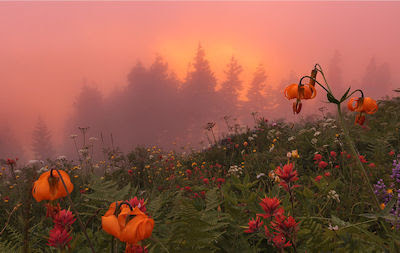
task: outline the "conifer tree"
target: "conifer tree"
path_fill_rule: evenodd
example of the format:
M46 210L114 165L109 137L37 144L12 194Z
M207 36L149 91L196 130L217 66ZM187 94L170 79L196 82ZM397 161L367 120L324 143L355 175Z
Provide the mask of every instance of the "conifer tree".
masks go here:
M227 66L225 73L226 77L224 82L222 83L222 87L219 92L222 98L223 105L219 108L224 108L225 111L223 113L226 115L233 115L237 114L237 110L239 101L239 93L242 86L242 82L240 78L240 74L242 73L243 69L234 56L233 55L230 61Z
M54 154L55 154L52 142L52 138L51 133L48 128L44 121L41 117L39 117L32 136L32 149L34 156L34 158L38 160L42 160L54 158Z
M247 98L248 96L248 102L249 106L248 106L251 112L257 112L261 113L266 109L265 107L268 103L272 103L274 101L269 100L268 102L266 98L263 94L265 90L267 77L264 66L261 63L257 68L253 76L248 93ZM269 98L273 98L272 90L267 90L269 91L266 91Z

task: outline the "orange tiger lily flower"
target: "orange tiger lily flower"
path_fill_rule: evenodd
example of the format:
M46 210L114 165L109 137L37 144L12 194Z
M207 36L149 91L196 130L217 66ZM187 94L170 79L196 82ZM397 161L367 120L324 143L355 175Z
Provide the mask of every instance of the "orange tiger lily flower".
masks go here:
M347 105L349 110L352 111L358 112L355 119L355 124L363 125L365 120L365 113L368 114L373 114L378 110L378 106L375 100L369 97L354 97L349 100L348 105Z
M150 218L145 214L136 206L132 211L129 205L119 201L120 202L115 202L110 205L109 209L102 218L102 227L104 231L113 236L117 238L121 241L131 245L136 245L140 241L146 239L151 236L154 225L154 220ZM120 206L120 212L117 218L116 211L118 206ZM131 216L135 216L135 217L127 222L127 219Z
M285 97L289 100L294 99L297 101L293 103L293 112L298 114L301 110L302 106L301 101L303 99L313 99L316 95L316 90L313 84L302 85L296 84L292 84L285 88L284 93Z
M120 240L127 243L132 244L137 244L138 242L148 238L151 236L154 226L154 220L150 218L136 207L135 208L132 212L131 210L131 215L137 215L127 223L125 227L121 232L120 236Z
M52 170L46 172L40 175L39 179L35 181L32 190L32 194L36 201L39 202L43 200L50 200L50 201L58 199L64 197L68 195L61 180L60 179L59 174L52 169ZM67 187L69 193L71 193L74 188L69 176L65 171L58 170L60 173Z

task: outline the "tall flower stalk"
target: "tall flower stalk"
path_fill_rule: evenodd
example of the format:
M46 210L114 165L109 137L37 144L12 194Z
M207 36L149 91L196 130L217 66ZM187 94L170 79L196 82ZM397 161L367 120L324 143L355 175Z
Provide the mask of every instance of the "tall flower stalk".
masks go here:
M348 108L359 113L356 117L355 123L363 125L365 118L364 113L371 114L375 113L377 109L376 101L370 98L366 98L361 90L357 89L351 92L350 86L340 99L336 98L333 94L321 66L319 64L315 64L310 76L307 75L302 77L297 85L297 87L292 84L285 89L285 95L288 99L292 99L296 98L296 101L293 105L293 110L295 114L300 112L301 108L301 99L309 99L314 98L316 93L315 86L317 84L326 91L329 103L332 103L337 105L338 116L340 125L344 133L344 136L350 148L351 153L356 160L356 164L359 169L360 170L366 184L369 189L376 206L377 210L379 210L379 202L375 194L371 183L370 182L365 169L359 158L358 160L359 155L351 138L347 127L346 127L341 109L341 104L351 97L355 93L359 92L362 97L353 98L349 101ZM317 81L316 77L319 72L324 80L324 85ZM310 79L309 83L306 86L301 82L305 79Z

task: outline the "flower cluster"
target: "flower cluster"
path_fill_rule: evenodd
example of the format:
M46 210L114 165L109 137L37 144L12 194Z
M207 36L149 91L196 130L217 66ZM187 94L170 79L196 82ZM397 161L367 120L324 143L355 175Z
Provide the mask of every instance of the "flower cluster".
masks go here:
M234 165L230 166L230 167L228 171L227 176L232 176L230 175L236 176L237 176L237 177L242 175L243 174L242 169L242 167L241 166Z
M400 184L399 186L400 180L400 161L394 159L393 166L391 178L393 181L389 185L389 187L385 184L383 179L378 180L378 181L374 186L374 192L380 202L380 209L384 209L393 198L396 198L397 200L391 208L390 214L395 215L396 219L400 218ZM395 229L400 229L400 221L391 221Z
M335 190L330 190L327 196L328 199L332 199L337 201L339 204L340 200L339 195L337 194Z
M280 181L280 185L288 192L297 187L299 187L300 186L293 183L299 179L298 176L297 171L293 169L294 165L293 163L291 163L284 165L283 168L279 167L275 170L275 174L279 177Z
M57 248L61 250L70 247L69 243L72 239L71 232L71 228L76 219L75 218L71 211L63 209L59 211L53 215L54 228L50 231L50 233L47 245Z
M265 221L264 230L265 235L270 243L275 247L281 250L287 247L294 246L297 231L299 230L298 224L292 216L285 216L283 207L280 206L280 201L277 197L270 198L266 197L259 203L265 213L257 214L257 220L251 219L248 224L248 229L243 232L248 233L253 233L258 232ZM264 219L264 221L260 221L260 217Z

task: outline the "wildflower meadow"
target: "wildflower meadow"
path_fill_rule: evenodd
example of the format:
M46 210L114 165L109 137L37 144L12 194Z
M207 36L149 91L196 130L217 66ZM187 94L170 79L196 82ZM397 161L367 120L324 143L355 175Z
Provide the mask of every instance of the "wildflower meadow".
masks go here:
M228 133L221 137L214 134L215 122L208 122L206 129L212 137L210 146L203 150L189 152L167 151L152 145L138 147L128 152L122 152L116 147L103 150L104 159L95 160L91 154L92 147L85 130L81 129L81 135L71 135L71 142L75 143L78 159L61 156L54 160L21 162L15 157L5 157L0 160L0 209L2 213L0 220L0 252L231 252L400 252L400 97L377 101L372 94L366 94L360 89L345 89L342 94L333 94L328 79L319 63L314 65L309 76L306 72L297 83L289 84L281 93L287 100L287 109L300 116L310 100L319 97L334 105L335 110L313 121L301 121L295 124L254 116L255 127ZM87 139L82 147L77 147L76 138Z

